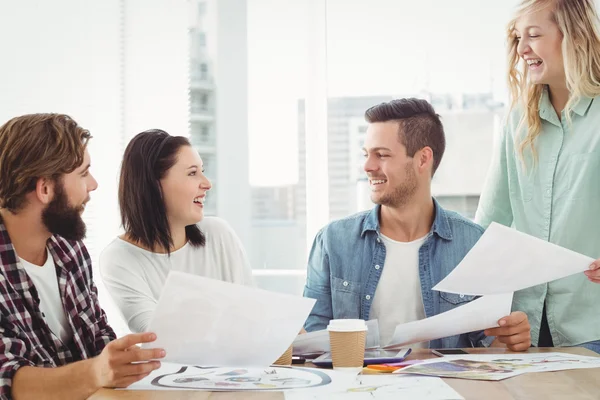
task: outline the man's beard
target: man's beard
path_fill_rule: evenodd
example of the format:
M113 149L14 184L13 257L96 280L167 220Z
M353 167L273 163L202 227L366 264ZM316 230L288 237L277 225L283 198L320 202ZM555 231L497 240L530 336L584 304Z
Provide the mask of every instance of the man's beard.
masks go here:
M404 182L398 186L394 188L392 192L387 194L382 195L379 199L372 199L374 203L395 208L404 206L411 200L417 190L418 184L417 178L410 162L406 164L405 172L406 178Z
M81 207L74 207L69 205L68 199L65 193L63 184L60 182L56 183L54 197L42 213L42 221L50 233L60 236L68 240L79 241L85 238L86 232L86 227L80 213Z

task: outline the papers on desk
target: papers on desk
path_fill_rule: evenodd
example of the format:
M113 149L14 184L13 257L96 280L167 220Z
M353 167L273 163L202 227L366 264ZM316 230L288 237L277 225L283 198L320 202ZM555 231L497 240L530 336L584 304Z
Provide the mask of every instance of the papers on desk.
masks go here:
M479 380L496 381L532 372L544 372L574 369L595 368L600 368L600 357L590 357L558 352L554 353L488 354L474 354L455 356L446 356L439 359L426 360L419 364L407 367L393 372L393 374L415 374L441 377Z
M384 376L364 375L360 375L356 377L355 382L342 390L331 390L326 393L316 393L310 389L285 393L285 400L344 400L348 399L359 400L387 400L408 399L431 400L463 400L464 398L440 378L424 377L411 377L405 376L400 379L394 379L400 377L391 375Z
M330 352L329 334L327 329L305 333L297 336L293 343L293 354L295 355L316 354ZM374 349L379 348L379 335L378 320L370 320L366 322L367 328L368 328L365 349Z
M577 253L540 239L493 222L479 240L458 266L444 279L432 289L444 292L477 295L495 294L512 292L561 278L587 270L594 259Z
M149 376L129 386L126 390L186 390L209 391L240 391L249 392L272 391L286 391L300 389L311 389L317 392L343 390L354 383L356 374L351 374L340 372L313 368L269 367L265 368L213 367L199 367L173 363L163 362L158 370L153 371Z
M284 391L286 400L320 400L351 399L380 400L403 398L416 398L424 400L464 400L461 396L439 378L392 375L384 376L364 376L342 372L312 368L280 367L256 368L204 368L164 362L160 368L145 378L131 385L126 390L149 390L156 391L179 390L251 392Z
M143 348L163 348L167 351L165 361L204 366L266 367L279 358L292 343L303 325L315 302L313 299L283 294L229 283L180 272L170 272L148 330L157 334L157 339L154 343L144 344Z
M455 335L497 327L499 319L510 314L513 293L508 294L490 295L481 297L466 304L429 318L403 324L397 326L391 341L385 348L395 348L414 343L432 340Z

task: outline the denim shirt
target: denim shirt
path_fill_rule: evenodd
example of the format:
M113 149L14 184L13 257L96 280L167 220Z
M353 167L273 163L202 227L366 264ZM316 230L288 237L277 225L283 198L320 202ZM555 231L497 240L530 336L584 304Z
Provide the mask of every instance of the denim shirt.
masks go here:
M318 300L305 324L305 328L308 332L327 328L328 320L346 318L368 320L375 292L384 267L386 255L386 248L380 236L379 215L381 206L377 206L371 210L358 213L343 219L332 222L319 231L314 241L310 254L304 296ZM483 228L454 212L444 210L434 199L435 217L432 227L419 251L419 272L424 309L427 318L455 308L473 300L475 296L462 295L433 291L432 287L448 275L460 262L484 232ZM485 347L490 345L494 337L487 337L479 331L430 341L430 348ZM402 282L398 282L398 289L402 291Z

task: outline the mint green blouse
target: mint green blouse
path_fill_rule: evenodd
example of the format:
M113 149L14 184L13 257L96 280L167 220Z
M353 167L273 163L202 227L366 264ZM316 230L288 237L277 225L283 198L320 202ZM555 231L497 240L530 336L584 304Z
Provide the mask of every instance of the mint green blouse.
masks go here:
M540 101L540 116L542 120L542 131L535 144L538 154L537 166L533 166L532 154L525 152L526 168L518 154L518 145L525 134L524 128L517 132L520 115L520 110L514 110L508 118L503 134L496 142L495 149L476 215L476 221L485 227L494 221L596 259L600 257L600 98L582 98L573 108L571 124L567 121L564 111L559 119L545 90ZM600 339L600 284L591 283L582 273L516 292L513 301L513 310L526 311L531 325L532 342L537 345L544 301L546 302L548 324L555 346L570 346Z

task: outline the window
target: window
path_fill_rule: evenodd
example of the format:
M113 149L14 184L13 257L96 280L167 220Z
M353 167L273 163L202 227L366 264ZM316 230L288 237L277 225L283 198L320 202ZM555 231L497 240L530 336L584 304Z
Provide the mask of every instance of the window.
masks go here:
M199 16L204 16L206 13L206 2L204 1L199 1L198 5L197 6L197 11Z
M198 84L203 85L202 88L206 88L206 84L212 84L212 80L209 73L209 67L207 58L206 54L200 52L196 52L198 53L194 56L198 59L192 59L190 66L190 77L192 81L192 85Z
M114 132L95 136L90 146L100 188L85 215L90 225L88 241L94 261L104 246L120 231L115 177L118 173L119 155L133 133L158 125L173 134L187 134L205 162L206 173L214 185L207 198L206 210L224 217L234 226L249 225L245 247L262 287L301 294L307 256L307 189L310 196L309 154L316 149L305 138L315 131L306 121L307 111L315 111L315 95L306 88L327 89L323 104L327 104L327 165L320 172L328 178L328 219L341 217L372 206L362 164L361 146L367 128L363 112L372 105L398 97L413 96L429 98L443 120L447 136L447 150L431 188L442 204L472 218L490 157L492 134L502 118L507 97L504 80L504 26L516 1L490 2L468 0L413 2L406 0L322 0L327 35L308 36L315 15L306 0L247 0L245 8L226 7L232 0L190 0L194 5L181 11L168 0L156 0L157 9L125 8L133 35L119 36L118 31L106 41L102 25L94 21L101 14L108 26L118 26L122 19L119 13L100 12L100 5L71 7L77 2L58 0L39 14L52 15L71 31L85 31L88 24L98 33L76 39L40 18L35 20L49 34L40 39L22 30L22 18L0 27L0 38L19 31L7 51L26 55L27 65L40 65L43 58L46 71L34 68L21 71L12 63L0 64L0 80L12 101L0 104L1 119L42 109L70 110L93 132ZM251 211L234 222L224 210L234 208L226 202L236 200L236 189L248 183L245 175L249 173L252 197L243 201ZM124 70L92 75L101 83L90 82L89 65L122 65ZM327 59L319 66L309 52L326 48ZM59 55L46 56L51 43L61 43ZM10 6L20 15L27 15L27 8L16 2ZM69 91L60 90L57 82L66 79L73 83ZM73 52L80 54L66 70L63 62ZM153 64L146 61L160 54L170 62ZM232 47L225 52L216 52L219 42ZM44 91L33 88L30 82L44 82ZM313 73L321 67L325 77L321 82ZM186 12L191 9L198 14L191 22ZM44 80L49 73L62 79ZM233 69L240 80L229 78ZM26 54L18 49L38 49ZM215 23L219 28L220 38L215 35ZM123 41L126 54L119 54ZM72 13L79 18L64 18Z
M207 80L208 78L208 67L206 63L201 63L200 66L200 79L203 80Z
M193 145L202 149L212 146L216 146L216 137L215 137L211 122L200 122L192 121L191 124L190 133L191 141Z
M132 136L150 127L161 128L172 134L187 134L188 81L186 71L189 66L188 54L187 5L183 2L155 0L150 8L139 2L129 2L121 9L116 1L107 6L104 2L75 2L68 0L56 0L51 2L37 2L33 14L30 2L3 2L1 14L12 16L0 23L0 37L13 39L2 41L3 51L14 54L21 54L18 62L0 64L0 85L3 95L0 101L0 124L17 115L48 110L70 114L81 126L89 130L93 136L89 143L89 150L92 161L91 172L99 183L99 189L94 192L83 216L88 228L85 243L90 253L101 304L108 314L109 322L119 335L126 333L127 328L104 288L98 269L100 252L122 231L118 206L117 180L122 154ZM27 27L33 23L44 35L39 35ZM147 62L158 59L169 62ZM86 32L80 36L72 32ZM127 30L122 24L127 20ZM21 68L25 64L32 68ZM99 64L107 67L98 69Z
M506 93L503 68L505 63L504 26L516 1L487 3L468 0L413 2L405 0L361 0L349 2L344 0L327 0L327 70L329 143L328 154L331 215L340 215L344 209L351 213L371 206L367 181L362 167L363 159L361 149L367 127L363 115L368 107L400 97L416 97L428 99L442 117L447 141L446 152L432 183L432 191L442 204L473 218L491 154L493 135L504 112ZM334 195L343 184L357 189L347 191L345 208ZM370 55L356 59L356 50L367 48Z
M297 215L299 202L304 203L305 191L297 192L298 177L303 175L299 161L302 145L297 133L304 123L298 110L306 96L307 36L307 2L302 0L250 0L248 4L248 110L250 145L250 181L252 185L252 197L251 244L247 251L254 270L257 284L263 288L298 294L302 292L306 262L306 225L303 215Z
M205 172L204 174L210 179L215 180L216 178L215 174L214 174L216 170L215 153L211 152L199 151L199 154L202 159Z
M197 45L201 47L205 47L206 45L206 33L204 32L198 32L196 37Z
M210 104L210 94L206 92L202 91L197 91L193 90L190 95L190 108L191 114L204 114L208 111L212 111Z
M201 132L200 134L202 143L203 142L208 142L210 134L209 131L210 127L206 124L202 124L201 128Z

